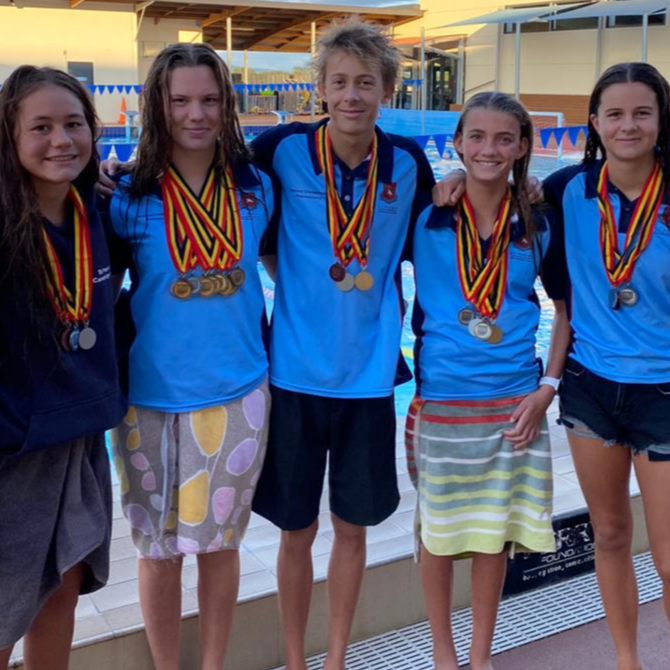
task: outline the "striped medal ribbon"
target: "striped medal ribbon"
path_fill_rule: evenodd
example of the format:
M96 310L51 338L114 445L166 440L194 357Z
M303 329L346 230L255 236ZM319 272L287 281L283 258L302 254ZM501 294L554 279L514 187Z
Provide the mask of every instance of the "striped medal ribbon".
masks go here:
M167 239L172 261L180 276L170 287L171 294L180 299L186 299L194 296L209 297L215 295L231 296L245 282L245 273L239 266L243 250L243 234L234 178L230 166L220 172L212 166L207 176L200 195L195 194L172 164L161 181ZM188 275L196 267L200 267L204 274L197 277Z
M618 235L618 227L608 189L608 166L605 161L601 169L597 187L599 208L601 215L599 237L603 262L610 285L609 302L612 309L617 310L622 307L633 307L639 300L639 294L631 285L631 279L637 262L651 240L663 199L663 173L659 163L656 163L645 183L634 210L625 238L623 250L619 250Z
M336 185L332 148L328 126L323 124L316 132L316 148L317 158L326 183L327 216L328 228L336 263L329 268L329 275L339 289L345 293L355 288L364 291L370 290L374 283L373 275L367 271L370 243L370 235L378 184L378 142L376 133L373 138L366 187L350 218L347 214L339 196ZM355 257L363 270L354 276L346 270Z
M505 292L509 262L508 252L511 236L510 222L512 207L511 191L509 189L500 205L498 215L494 224L490 242L486 256L484 256L472 204L466 193L461 200L457 220L456 235L457 263L459 279L462 291L468 306L461 310L458 315L459 322L467 327L471 335L490 344L497 344L502 340L503 332L495 323L503 302Z
M47 273L47 292L57 315L63 325L63 329L60 335L60 344L65 351L89 350L95 346L97 335L89 325L91 313L93 290L93 264L89 224L86 206L74 185L70 185L68 199L72 202L74 211L73 221L74 235L74 288L72 292L65 284L62 265L47 231L43 228L42 232L49 265Z

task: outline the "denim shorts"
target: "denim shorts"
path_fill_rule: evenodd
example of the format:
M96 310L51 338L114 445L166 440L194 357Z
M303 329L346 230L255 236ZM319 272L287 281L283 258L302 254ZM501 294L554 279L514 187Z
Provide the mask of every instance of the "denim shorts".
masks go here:
M605 379L590 371L572 358L567 359L560 390L560 422L570 432L579 437L602 440L608 445L619 444L631 448L634 454L646 453L650 461L670 461L670 382L659 384L620 383Z

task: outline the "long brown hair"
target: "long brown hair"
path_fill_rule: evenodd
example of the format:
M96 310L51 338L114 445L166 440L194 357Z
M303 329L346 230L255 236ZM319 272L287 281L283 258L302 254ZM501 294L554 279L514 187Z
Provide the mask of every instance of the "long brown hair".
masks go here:
M662 167L666 191L670 194L670 86L667 81L656 68L646 63L636 62L615 64L609 68L601 75L592 92L589 103L588 131L583 162L588 166L594 163L601 157L606 160L606 150L591 120L591 115L597 115L600 107L603 92L609 87L616 84L633 83L643 83L655 93L659 109L659 132L655 147L655 154Z
M529 240L533 238L534 229L531 205L527 186L529 166L533 149L533 127L531 118L525 107L517 100L508 94L497 92L482 92L469 99L463 109L455 131L455 136L462 135L469 113L475 109L484 109L509 114L518 121L520 129L520 140L527 140L527 150L524 156L515 160L512 171L513 183L512 193L514 208L521 217L525 226L525 233Z
M86 122L94 141L101 127L94 105L86 89L77 79L57 69L25 65L16 69L4 83L0 91L0 285L14 292L20 287L21 298L32 324L54 322L56 317L47 295L47 275L45 269L49 267L42 233L43 223L37 195L31 174L20 163L15 139L21 102L41 87L51 85L62 87L76 97L82 105ZM78 179L85 187L93 187L98 178L98 155L94 147L90 159Z
M137 159L132 169L131 194L135 196L148 195L156 185L156 179L163 175L171 161L173 144L170 132L170 106L169 83L170 74L175 68L205 66L211 69L222 94L221 135L215 160L217 167L223 167L226 161L250 161L250 152L246 145L235 108L236 102L232 81L228 68L209 44L176 44L167 47L160 52L151 66L143 91L142 132L138 146Z

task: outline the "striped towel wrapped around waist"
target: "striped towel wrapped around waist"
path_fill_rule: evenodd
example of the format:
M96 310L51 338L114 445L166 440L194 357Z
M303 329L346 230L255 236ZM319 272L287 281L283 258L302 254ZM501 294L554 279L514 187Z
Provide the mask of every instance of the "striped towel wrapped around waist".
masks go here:
M516 552L555 552L555 541L552 526L552 464L547 421L545 416L539 437L523 449L514 449L512 444L503 438L502 432L511 428L510 418L523 396L485 401L427 401L415 396L409 408L406 427L406 449L409 474L418 492L417 531L420 540L429 552L435 555L466 556L474 552L493 554L509 549L511 556Z

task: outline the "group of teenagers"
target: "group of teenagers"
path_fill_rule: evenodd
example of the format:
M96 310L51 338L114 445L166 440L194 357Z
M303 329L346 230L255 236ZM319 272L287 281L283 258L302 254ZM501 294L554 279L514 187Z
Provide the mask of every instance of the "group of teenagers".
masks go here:
M534 143L532 121L520 102L502 93L478 93L464 107L453 142L466 170L452 173L437 186L425 155L413 140L382 132L375 124L381 106L392 95L402 57L390 38L372 25L353 18L323 33L314 64L329 118L318 123L276 126L247 145L240 127L229 70L208 44L173 44L156 56L143 91L143 129L135 161L111 176L101 173L95 144L100 128L90 96L75 79L55 69L23 66L11 73L0 92L0 667L7 667L13 646L22 636L26 670L67 668L78 595L102 588L108 577L113 493L104 434L109 429L122 502L139 558L139 598L155 668L178 670L183 558L197 555L202 670L222 668L239 586L239 551L252 509L282 529L277 571L287 670L306 670L305 639L313 581L312 554L326 476L333 541L328 574L329 618L326 670L342 670L366 562L366 528L386 520L398 506L394 386L410 377L399 347L404 310L399 264L412 261L417 282L414 310L416 394L406 420L407 469L417 490L416 537L436 670L458 668L450 621L453 560L472 556L472 670L492 670L491 646L508 557L518 552L553 552L551 457L546 412L558 391L561 415L595 532L597 578L621 670L639 670L636 580L631 556L632 522L628 485L633 467L642 493L650 544L670 619L670 182L670 95L667 81L650 65L627 62L605 71L591 95L585 159L535 185L527 173ZM555 308L551 345L545 368L534 352L541 307L534 286L539 276ZM277 285L270 325L257 266L260 257ZM131 291L119 289L129 271Z

